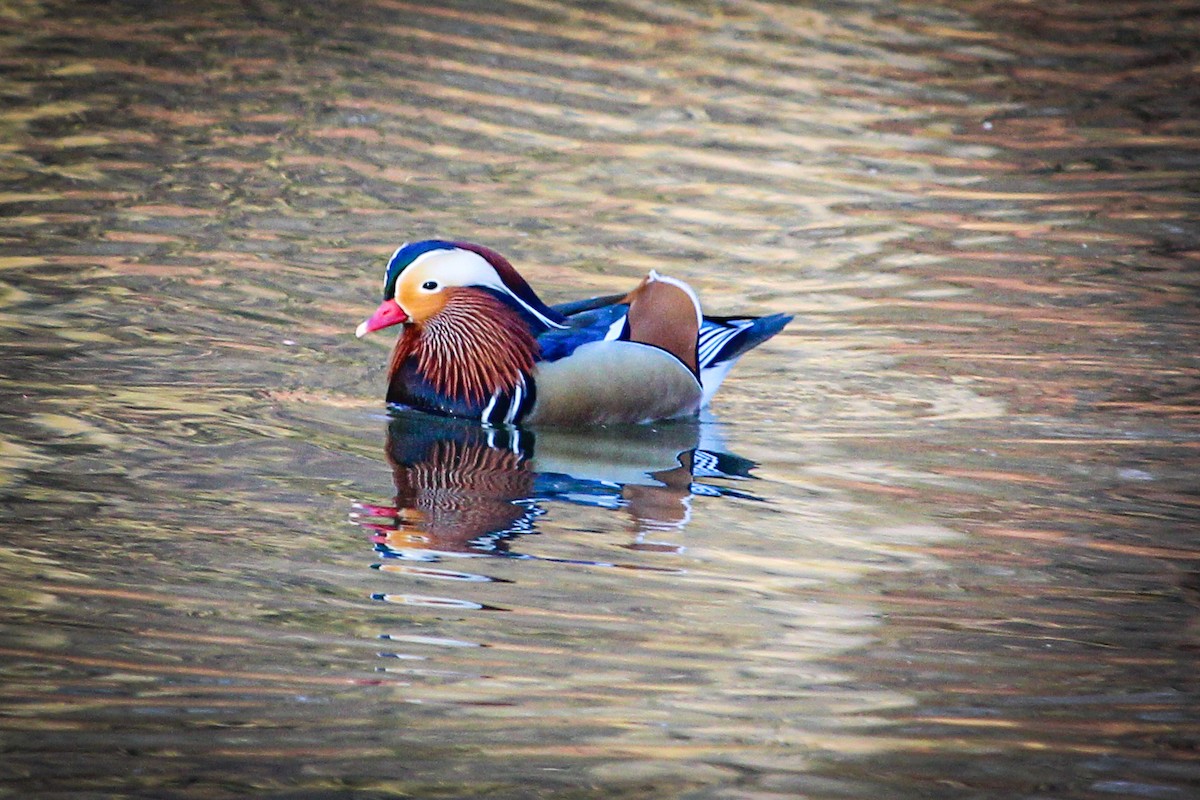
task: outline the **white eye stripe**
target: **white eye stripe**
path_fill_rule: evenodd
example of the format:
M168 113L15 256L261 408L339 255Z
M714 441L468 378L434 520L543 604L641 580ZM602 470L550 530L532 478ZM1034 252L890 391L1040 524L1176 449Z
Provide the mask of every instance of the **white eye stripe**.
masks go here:
M407 266L405 270L407 272L411 271L421 263L433 257L446 255L449 251L442 249L435 249L421 254L412 260Z
M517 295L507 286L494 267L485 259L475 252L455 248L433 250L419 255L407 265L402 276L409 287L419 288L432 272L437 275L439 288L466 286L479 286L496 290L510 297L529 313L549 327L556 328L567 327L546 316ZM439 262L429 270L417 269L423 262L434 257Z

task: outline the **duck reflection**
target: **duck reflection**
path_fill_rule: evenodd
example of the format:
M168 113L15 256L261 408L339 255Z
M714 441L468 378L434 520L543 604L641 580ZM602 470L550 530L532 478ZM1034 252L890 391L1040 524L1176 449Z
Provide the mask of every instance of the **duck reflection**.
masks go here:
M661 540L683 529L690 519L690 500L695 495L754 497L748 493L700 479L749 479L754 462L701 445L704 426L693 421L587 430L527 430L486 426L471 420L436 417L410 411L396 411L387 429L387 452L396 492L393 506L357 505L355 522L371 531L378 552L386 558L434 562L442 557L501 556L531 558L511 552L513 538L534 531L536 519L546 513L547 504L557 502L609 509L622 514L632 539L625 547L638 550L679 551L681 545Z

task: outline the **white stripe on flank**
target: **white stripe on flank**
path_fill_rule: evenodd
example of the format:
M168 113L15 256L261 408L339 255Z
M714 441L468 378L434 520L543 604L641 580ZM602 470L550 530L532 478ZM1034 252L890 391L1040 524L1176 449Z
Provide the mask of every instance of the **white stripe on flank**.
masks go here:
M497 390L492 396L490 400L483 410L480 419L484 422L490 422L490 416L498 401L501 391Z
M525 393L525 382L523 376L514 389L507 413L504 418L504 422L508 424L513 423L520 409Z

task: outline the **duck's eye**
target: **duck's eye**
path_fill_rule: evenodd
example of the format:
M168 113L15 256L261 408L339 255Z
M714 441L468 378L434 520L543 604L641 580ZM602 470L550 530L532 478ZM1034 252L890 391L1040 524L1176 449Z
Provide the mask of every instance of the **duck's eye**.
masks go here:
M432 291L438 289L438 282L430 280L423 283L421 287L423 290Z

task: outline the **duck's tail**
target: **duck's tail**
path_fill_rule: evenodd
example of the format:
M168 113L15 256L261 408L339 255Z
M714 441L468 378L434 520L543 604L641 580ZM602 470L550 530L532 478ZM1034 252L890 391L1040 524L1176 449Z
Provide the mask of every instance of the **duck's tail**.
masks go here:
M762 317L717 317L705 316L699 334L698 357L700 378L703 389L702 406L707 406L731 368L742 355L781 331L794 318L787 314L775 314Z

